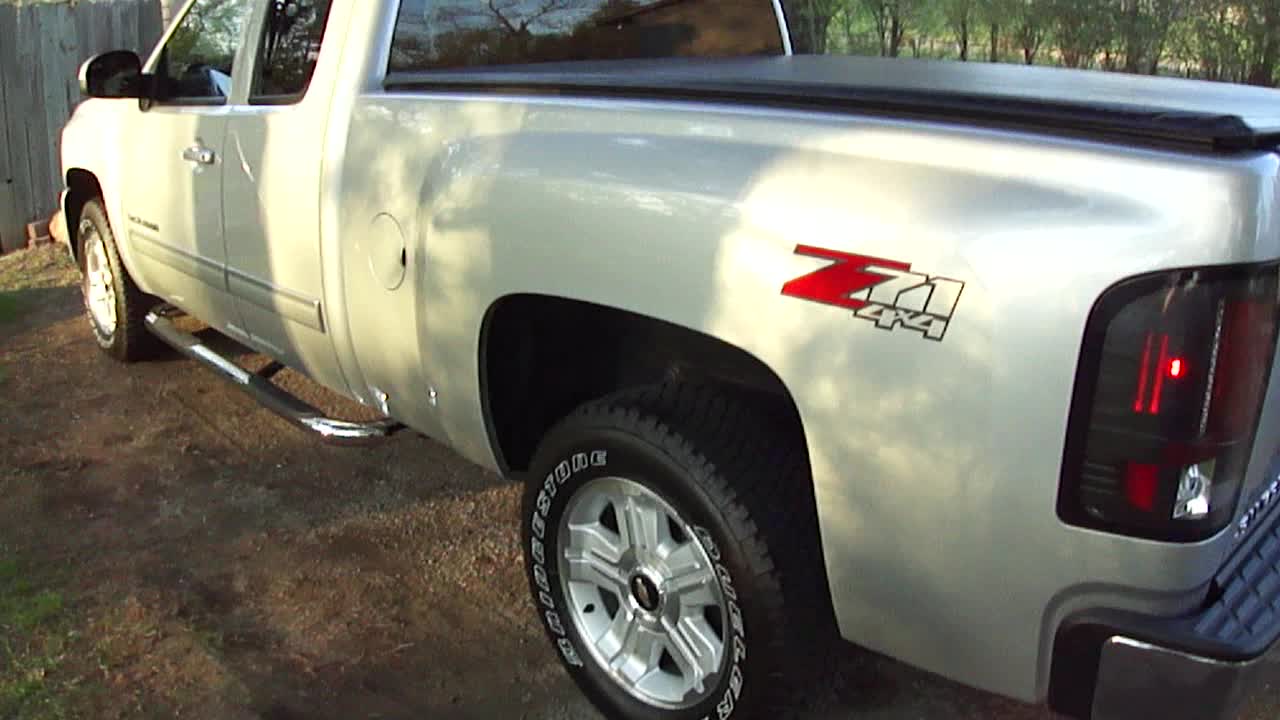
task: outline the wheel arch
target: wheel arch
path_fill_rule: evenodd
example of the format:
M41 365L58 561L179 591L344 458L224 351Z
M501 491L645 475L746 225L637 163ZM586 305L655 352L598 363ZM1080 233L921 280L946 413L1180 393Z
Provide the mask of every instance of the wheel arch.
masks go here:
M75 167L67 170L65 179L67 191L63 204L63 209L69 247L70 252L78 264L82 261L76 235L84 205L91 200L103 198L102 186L96 174L84 168Z
M480 389L486 428L500 469L507 473L525 471L539 439L559 420L583 403L629 387L681 380L711 382L756 395L770 405L771 415L804 446L808 463L806 438L799 409L787 386L773 369L750 351L695 329L623 309L552 295L523 293L504 296L492 303L484 315L479 342Z

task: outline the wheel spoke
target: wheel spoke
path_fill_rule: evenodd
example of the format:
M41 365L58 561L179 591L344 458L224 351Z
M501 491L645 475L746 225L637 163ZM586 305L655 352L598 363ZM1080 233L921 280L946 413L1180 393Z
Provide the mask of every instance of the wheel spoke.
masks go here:
M620 514L615 504L615 513L618 517L623 536L630 547L634 549L656 552L662 540L663 535L668 535L665 515L656 507L642 499L635 496L628 496L621 503L622 507Z
M599 522L569 525L570 537L566 552L569 579L588 582L614 593L620 599L627 591L627 579L620 565L624 552L623 542L615 534Z
M633 683L637 683L658 669L664 644L662 635L647 627L634 616L620 609L606 636L612 646L616 640L615 649L606 655L610 670Z
M663 588L664 592L678 597L683 607L699 607L718 604L714 590L716 577L710 565L699 558L698 547L691 541L683 544L669 554L666 560L668 571L666 581Z
M717 647L710 639L710 628L697 629L691 619L687 623L683 618L678 624L664 618L663 626L666 631L667 646L676 664L684 675L689 685L697 692L701 693L705 691L704 680L718 669Z

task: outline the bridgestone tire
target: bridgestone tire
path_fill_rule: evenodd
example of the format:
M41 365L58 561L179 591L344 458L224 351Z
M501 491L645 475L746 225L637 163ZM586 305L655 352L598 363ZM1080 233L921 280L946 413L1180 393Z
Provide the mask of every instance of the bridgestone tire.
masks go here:
M561 662L584 693L608 718L717 720L790 717L799 711L800 692L811 682L796 683L824 653L833 626L803 438L763 405L717 387L669 384L619 394L584 405L552 429L542 441L533 461L523 504L523 540L528 574L535 605ZM654 492L690 524L716 566L715 572L742 625L722 628L726 649L714 689L705 699L690 707L661 707L635 696L592 655L593 646L575 624L560 577L559 527L576 491L600 478L627 478Z
M98 200L90 200L84 205L75 238L84 281L82 287L88 324L98 345L107 354L120 362L131 362L152 357L161 344L147 331L145 321L146 314L159 303L158 299L141 291L136 285L122 262L107 216ZM115 301L115 327L110 329L103 328L95 318L90 306L87 239L95 233L101 240L106 262L113 278Z

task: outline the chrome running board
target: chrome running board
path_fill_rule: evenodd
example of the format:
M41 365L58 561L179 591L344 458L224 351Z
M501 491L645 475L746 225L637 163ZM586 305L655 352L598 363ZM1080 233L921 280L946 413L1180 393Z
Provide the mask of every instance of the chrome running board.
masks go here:
M269 378L281 369L279 363L273 362L260 374L247 371L229 359L215 352L193 335L177 329L169 319L176 311L171 307L163 306L147 314L146 325L151 333L178 351L210 368L218 375L246 392L264 407L299 427L317 435L326 443L341 445L366 444L389 436L405 427L398 422L388 418L367 422L353 422L330 418L304 401L271 382Z

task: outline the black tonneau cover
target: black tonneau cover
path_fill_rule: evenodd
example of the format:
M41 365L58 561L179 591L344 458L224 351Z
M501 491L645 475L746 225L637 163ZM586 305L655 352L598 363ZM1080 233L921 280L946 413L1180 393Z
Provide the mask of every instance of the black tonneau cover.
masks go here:
M834 56L795 56L723 59L678 59L557 63L390 74L384 86L390 91L472 91L600 96L616 96L779 105L1038 130L1131 142L1188 145L1217 150L1270 149L1280 145L1280 90L1170 78L1013 65Z

